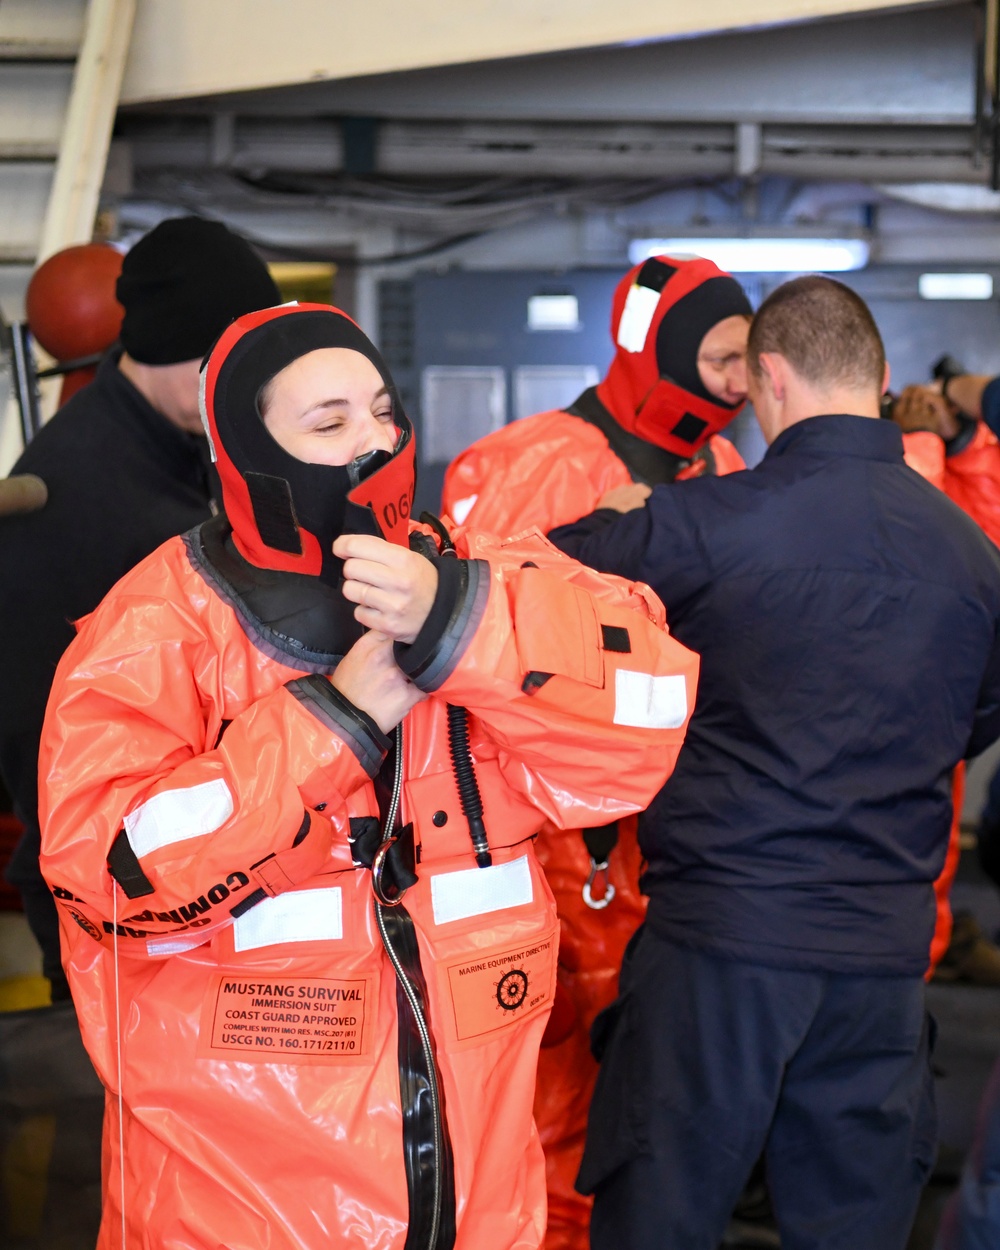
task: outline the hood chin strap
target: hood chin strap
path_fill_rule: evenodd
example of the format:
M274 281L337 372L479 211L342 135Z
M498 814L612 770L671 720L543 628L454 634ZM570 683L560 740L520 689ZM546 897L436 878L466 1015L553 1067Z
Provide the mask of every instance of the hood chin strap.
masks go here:
M618 423L631 434L685 459L690 458L741 411L745 401L733 406L706 400L692 394L666 378L659 378L636 409L629 379L621 377L615 367L618 362L616 357L607 376L597 387L598 397Z

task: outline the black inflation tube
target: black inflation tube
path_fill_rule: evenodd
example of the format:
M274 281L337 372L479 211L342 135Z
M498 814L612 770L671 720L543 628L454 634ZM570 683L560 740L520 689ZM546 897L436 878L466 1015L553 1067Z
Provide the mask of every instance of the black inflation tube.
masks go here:
M467 709L461 706L447 704L447 712L450 753L462 808L468 824L478 867L483 868L493 866L483 814L483 806L469 744L468 719ZM434 530L440 540L442 556L455 557L456 549L445 526L435 515L424 511L419 520Z
M483 807L469 744L468 717L467 709L461 706L447 704L447 711L450 752L463 812L467 820L478 867L483 868L492 866L492 858L483 817Z

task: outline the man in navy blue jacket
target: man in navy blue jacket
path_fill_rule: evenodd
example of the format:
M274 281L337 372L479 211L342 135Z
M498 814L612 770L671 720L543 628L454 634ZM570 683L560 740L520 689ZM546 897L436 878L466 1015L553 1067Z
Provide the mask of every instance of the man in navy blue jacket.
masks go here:
M589 565L649 583L664 600L674 636L703 656L698 702L675 772L639 823L650 913L626 955L617 1002L595 1023L593 1043L602 1065L578 1187L595 1195L591 1245L598 1250L714 1250L753 1163L763 1149L784 1250L892 1250L905 1244L921 1187L934 1157L935 1124L922 979L935 922L934 882L944 864L951 814L950 775L956 763L1000 737L1000 555L970 518L904 464L900 429L877 416L888 371L879 334L864 302L839 283L815 276L786 283L769 297L754 320L749 349L751 397L770 450L755 471L655 488L644 505L622 515L605 508L550 535L558 546Z

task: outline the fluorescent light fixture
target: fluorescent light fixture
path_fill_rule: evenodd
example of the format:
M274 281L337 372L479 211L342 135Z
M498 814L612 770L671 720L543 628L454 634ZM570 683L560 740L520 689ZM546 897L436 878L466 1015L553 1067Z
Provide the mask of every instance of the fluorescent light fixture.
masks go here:
M534 331L559 331L576 330L580 329L578 301L577 296L570 294L534 295L528 299L528 329Z
M992 298L994 286L992 275L983 273L926 273L919 276L918 289L920 297L927 300L988 300Z
M703 236L633 240L628 251L632 265L659 254L678 256L695 255L712 260L722 269L729 272L776 273L839 272L863 268L868 262L870 249L867 240L859 238L789 237L725 237Z

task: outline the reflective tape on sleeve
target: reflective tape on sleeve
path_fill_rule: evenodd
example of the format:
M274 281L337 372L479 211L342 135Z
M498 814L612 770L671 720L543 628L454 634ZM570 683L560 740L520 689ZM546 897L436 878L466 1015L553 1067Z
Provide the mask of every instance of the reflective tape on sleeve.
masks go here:
M328 887L284 893L264 900L234 921L234 949L240 952L283 943L343 939L342 887Z
M684 677L679 675L656 676L645 673L618 669L616 675L615 724L652 729L673 729L682 727L688 715L686 686Z
M234 803L228 784L222 777L189 788L160 791L125 817L124 822L130 844L136 856L141 857L169 845L213 832L224 824L233 813Z
M434 919L437 925L531 903L534 897L530 869L527 857L523 856L508 863L434 875L431 880L431 890Z
M199 936L190 938L150 938L146 940L147 954L153 958L159 958L187 952L194 949L210 940L212 934L204 934Z

